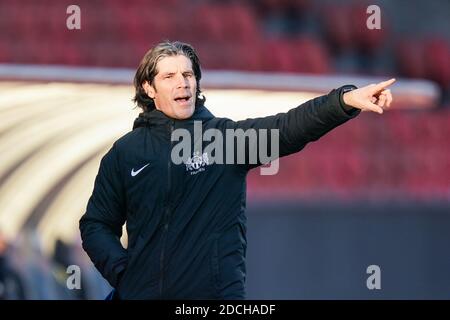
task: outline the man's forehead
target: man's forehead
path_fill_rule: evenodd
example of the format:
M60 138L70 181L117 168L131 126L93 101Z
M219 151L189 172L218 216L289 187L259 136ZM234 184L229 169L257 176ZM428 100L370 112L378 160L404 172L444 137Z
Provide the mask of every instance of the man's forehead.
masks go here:
M180 68L182 72L189 71L193 71L192 67L192 63L191 60L184 55L178 55L174 56L167 56L160 59L157 64L157 74L164 73L174 73L180 70Z

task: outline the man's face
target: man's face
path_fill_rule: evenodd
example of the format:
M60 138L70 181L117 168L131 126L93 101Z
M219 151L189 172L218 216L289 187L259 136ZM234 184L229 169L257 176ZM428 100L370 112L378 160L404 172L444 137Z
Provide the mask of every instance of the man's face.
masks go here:
M190 59L183 55L163 57L157 64L157 73L151 86L147 81L143 86L149 97L153 98L156 108L169 117L176 119L186 119L191 117L195 110L196 94L196 79L192 67L192 63Z

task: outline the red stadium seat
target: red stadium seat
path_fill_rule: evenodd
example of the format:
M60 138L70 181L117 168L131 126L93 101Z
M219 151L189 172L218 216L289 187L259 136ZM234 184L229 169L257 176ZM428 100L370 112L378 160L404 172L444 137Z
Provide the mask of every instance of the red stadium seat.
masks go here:
M202 39L208 42L221 42L234 43L257 42L259 39L259 33L256 19L250 8L241 5L227 4L203 4L194 9L193 13L192 26L195 34L198 39Z
M421 43L417 41L411 40L404 40L399 42L396 48L396 58L399 69L402 75L413 78L422 78L426 77L426 63L427 63L424 57L423 47Z
M427 74L429 78L435 81L440 84L443 88L447 88L450 84L450 49L448 44L445 39L436 38L428 40L424 43L425 52L425 57L427 57Z
M292 49L292 43L287 39L275 39L273 40L268 40L265 44L265 49L262 53L261 51L263 62L262 70L267 71L292 72L295 72L297 65L295 58L295 54L291 51Z
M294 56L296 64L294 70L298 72L309 73L323 74L327 73L331 73L332 68L330 58L328 53L324 45L317 38L309 37L302 37L292 42L292 47L291 54Z
M323 8L321 16L322 20L322 24L324 27L327 41L330 45L330 49L336 53L339 53L351 49L355 46L352 27L351 20L351 9L348 5L342 4L337 5L329 5Z

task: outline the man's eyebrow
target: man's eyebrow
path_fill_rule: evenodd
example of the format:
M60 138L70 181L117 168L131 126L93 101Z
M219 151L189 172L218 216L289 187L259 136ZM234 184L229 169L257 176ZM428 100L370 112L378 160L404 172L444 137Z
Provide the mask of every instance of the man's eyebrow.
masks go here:
M159 74L163 77L168 76L170 76L176 74L176 72L163 72ZM181 72L183 73L181 74L192 74L193 76L194 72L193 70L186 70Z

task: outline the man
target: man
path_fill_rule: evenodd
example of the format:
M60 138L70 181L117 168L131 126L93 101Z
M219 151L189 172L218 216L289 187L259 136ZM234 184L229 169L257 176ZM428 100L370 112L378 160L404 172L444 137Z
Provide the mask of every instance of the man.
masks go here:
M115 289L115 298L124 299L245 299L246 270L245 265L246 247L245 184L247 171L263 163L260 159L251 162L251 153L270 141L260 136L261 129L278 130L278 150L272 148L272 159L300 151L308 142L317 140L329 131L366 110L380 113L392 103L392 95L387 88L395 79L358 89L353 86L345 86L307 102L287 112L262 118L239 121L214 117L204 105L205 100L200 91L201 70L197 55L190 45L178 42L163 42L147 52L137 70L134 81L136 92L134 100L143 111L136 120L132 131L117 140L102 160L86 212L80 220L80 228L84 248L97 268ZM182 164L173 162L174 134L179 129L194 136L194 127L199 124L203 132L213 129L225 136L229 130L256 131L257 140L237 147L218 149L217 153L223 151L230 162L210 162L212 154L195 152L197 146L205 147L204 141L191 141L194 151ZM119 240L125 221L128 235L128 249L123 248Z

